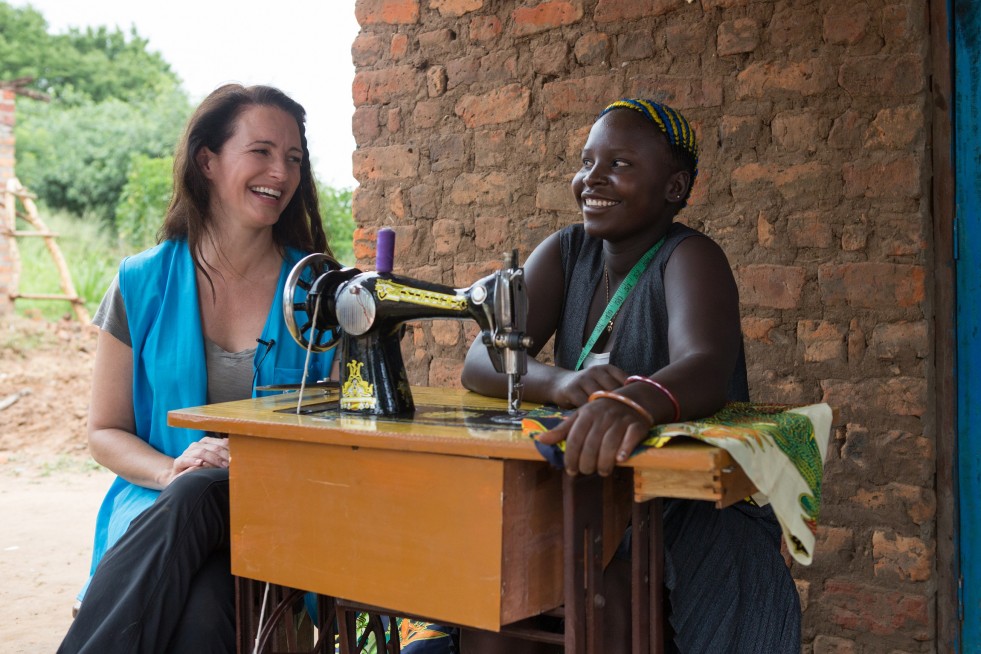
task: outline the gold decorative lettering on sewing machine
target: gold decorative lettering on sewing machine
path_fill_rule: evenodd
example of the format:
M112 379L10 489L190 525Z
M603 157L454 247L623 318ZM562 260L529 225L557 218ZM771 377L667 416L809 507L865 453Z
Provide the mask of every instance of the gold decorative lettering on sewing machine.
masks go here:
M417 305L463 312L467 307L467 298L462 295L453 295L414 288L383 279L376 281L375 289L379 300L390 300L396 302L406 302Z
M346 379L341 386L340 405L342 409L353 411L373 410L377 402L374 393L373 385L364 380L360 373L365 363L353 360L346 363L347 372Z
M332 259L322 254L309 255L298 263L290 273L283 295L284 318L291 335L303 347L320 353L340 344L341 411L398 416L415 410L400 347L405 321L425 319L475 320L481 328L481 339L496 370L508 377L509 421L520 417L521 378L527 371L527 351L533 341L525 334L528 308L522 269L517 266L517 255L514 251L505 259L503 268L465 288L456 288L415 279L388 272L363 272L354 268L343 268Z

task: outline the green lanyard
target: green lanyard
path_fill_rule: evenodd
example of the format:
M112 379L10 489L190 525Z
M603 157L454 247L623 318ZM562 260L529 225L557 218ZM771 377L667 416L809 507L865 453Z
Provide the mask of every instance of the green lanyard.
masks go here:
M653 258L665 241L664 237L652 246L634 265L609 302L587 342L584 346L574 369L576 371L580 370L582 365L606 326L622 305L628 295L646 269Z

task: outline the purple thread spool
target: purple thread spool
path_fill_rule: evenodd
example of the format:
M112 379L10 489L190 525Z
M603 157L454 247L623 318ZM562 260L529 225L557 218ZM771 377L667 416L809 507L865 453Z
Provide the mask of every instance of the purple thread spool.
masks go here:
M386 227L379 230L377 234L376 249L376 270L380 273L391 273L393 266L395 235L394 230Z

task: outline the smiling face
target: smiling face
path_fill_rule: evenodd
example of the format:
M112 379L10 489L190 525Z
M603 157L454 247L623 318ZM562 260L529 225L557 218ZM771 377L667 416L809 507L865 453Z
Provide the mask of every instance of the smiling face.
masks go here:
M639 113L625 108L606 113L593 125L582 153L582 167L572 180L572 189L582 212L586 232L594 237L615 242L659 236L667 228L688 188L691 173L680 169L665 136Z
M210 216L220 225L235 225L248 228L269 228L276 224L300 183L303 152L299 129L295 119L283 110L273 106L255 105L243 110L236 120L233 133L216 154L208 146L200 149L196 157L198 165L211 185L210 204Z

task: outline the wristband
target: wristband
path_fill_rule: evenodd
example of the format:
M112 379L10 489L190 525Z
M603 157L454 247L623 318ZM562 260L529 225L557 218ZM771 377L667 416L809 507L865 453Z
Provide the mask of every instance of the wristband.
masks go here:
M611 399L619 402L629 407L639 414L644 418L652 425L654 424L653 416L642 406L633 400L623 395L608 391L601 390L593 393L589 396L588 401L591 402L597 399Z
M634 375L626 379L627 384L637 382L645 383L652 386L664 394L674 407L675 413L672 422L679 422L681 415L681 411L679 403L675 396L663 385L655 380L645 376Z

